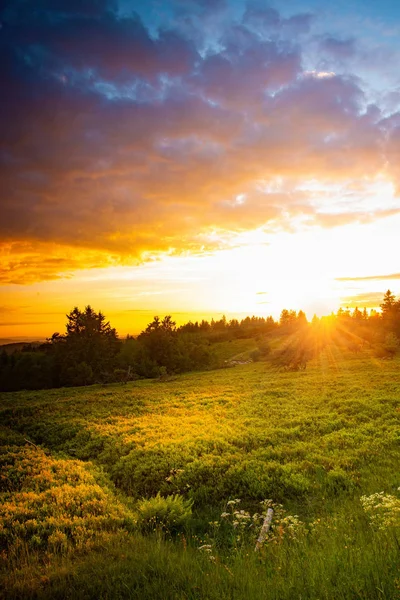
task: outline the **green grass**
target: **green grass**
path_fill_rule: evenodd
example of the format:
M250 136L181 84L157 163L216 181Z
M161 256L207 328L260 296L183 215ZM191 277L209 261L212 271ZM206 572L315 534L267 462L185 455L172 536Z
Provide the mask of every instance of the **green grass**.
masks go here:
M123 385L2 394L0 398L2 457L2 526L0 530L2 571L6 598L203 598L308 599L400 598L399 554L400 516L396 511L400 482L400 397L399 360L380 361L365 353L352 357L330 346L302 372L281 372L262 362L202 373L185 374L171 381L141 381ZM303 524L292 538L276 520L269 540L258 556L253 552L259 525L239 532L221 519L227 500L241 498L240 506L251 513L260 510L259 501L268 498L281 503L286 515L297 515ZM160 492L163 496L179 494L193 502L191 518L178 533L158 528L144 536L136 525L138 502ZM393 500L390 526L373 526L359 499L384 490ZM252 350L247 340L238 340L231 356ZM197 549L205 544L210 546L209 553Z
M215 343L212 346L213 354L219 364L223 364L225 361L238 360L248 360L250 357L250 353L257 348L257 343L255 339L251 338L245 339L233 339L228 341Z

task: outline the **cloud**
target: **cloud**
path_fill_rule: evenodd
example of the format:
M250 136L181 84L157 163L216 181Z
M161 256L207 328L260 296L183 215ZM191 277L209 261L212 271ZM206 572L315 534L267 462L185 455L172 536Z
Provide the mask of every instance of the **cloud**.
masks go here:
M385 280L400 280L400 273L392 273L394 274L382 275L377 275L358 277L344 277L336 278L336 281L362 281Z
M308 33L313 19L312 13L304 13L296 14L288 18L284 18L277 10L271 7L266 7L254 2L248 4L243 19L243 23L251 30L266 37L271 35L275 36L284 33L292 35Z
M327 228L344 225L351 223L356 223L365 224L373 222L379 219L394 216L400 213L400 208L395 208L397 209L378 210L363 212L359 211L351 212L350 211L338 213L317 213L311 217L313 222Z
M123 258L102 251L78 249L52 243L34 242L14 242L0 245L0 285L15 284L31 284L39 281L66 278L70 278L74 271L83 268L87 269L119 265L123 263ZM130 263L134 263L134 257L131 257Z
M162 73L172 76L188 73L198 55L191 41L182 38L178 31L160 30L157 40L153 39L136 13L119 19L114 3L98 2L83 3L73 2L71 6L66 2L59 1L55 3L43 2L38 5L24 1L24 10L15 15L5 13L3 37L24 54L30 65L40 72L49 74L58 69L89 74L93 77L122 81L134 76L149 78L155 77Z
M226 46L225 50L218 54L214 54L205 58L193 79L194 89L204 97L225 107L241 112L246 109L251 110L255 103L262 106L266 92L288 84L294 81L301 70L301 64L300 57L297 51L289 46L283 48L274 41L259 41L254 39L248 30L242 27L236 27L231 40L230 36L225 40Z
M313 15L296 14L286 18L273 9L248 6L241 20L218 21L218 27L209 32L204 25L212 15L229 15L227 4L207 2L175 3L176 22L151 33L137 14L120 15L115 4L92 0L87 3L42 1L34 5L23 2L24 11L15 9L11 3L2 14L0 84L7 92L1 116L0 234L3 244L0 256L0 281L5 283L67 277L76 269L141 261L157 252L206 251L221 244L218 239L204 243L209 231L218 231L225 237L253 228L275 226L291 229L290 218L306 214L311 223L331 227L357 220L364 222L393 213L395 207L360 214L350 204L338 214L323 213L315 207L311 197L297 190L300 181L313 178L332 183L360 178L386 170L390 177L398 178L399 127L395 117L382 119L377 106L365 110L366 96L357 77L336 75L322 76L320 71L305 73L301 40L311 32ZM343 61L352 44L327 36L323 42L329 50L341 48ZM267 193L262 189L278 177L291 184L283 193ZM198 37L187 34L197 28Z
M395 183L397 195L400 195L400 177L398 168L395 166L399 164L400 154L400 111L396 112L383 122L387 133L386 144L386 154L388 162L388 172Z
M349 296L341 298L341 304L349 308L353 308L361 306L367 308L375 308L379 307L383 300L384 292L365 292L367 293L356 294L358 295Z
M320 50L330 55L335 59L340 60L344 60L353 57L356 53L356 44L354 39L339 39L332 36L328 36L323 38L320 42Z
M0 305L0 314L8 314L11 312L15 312L16 308L14 306L10 305Z
M0 327L22 326L37 325L48 325L48 321L3 321L1 322L0 323Z

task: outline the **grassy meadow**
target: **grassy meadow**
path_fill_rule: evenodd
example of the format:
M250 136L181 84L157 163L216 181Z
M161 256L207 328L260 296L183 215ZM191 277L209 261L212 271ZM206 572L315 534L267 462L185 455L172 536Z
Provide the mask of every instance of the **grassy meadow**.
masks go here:
M374 359L367 349L354 355L329 345L303 371L286 372L262 362L156 380L42 391L5 393L0 396L1 450L0 566L3 598L277 599L400 599L400 361ZM253 347L247 340L220 346L221 358L245 358ZM274 507L273 525L259 553L254 548L267 507Z

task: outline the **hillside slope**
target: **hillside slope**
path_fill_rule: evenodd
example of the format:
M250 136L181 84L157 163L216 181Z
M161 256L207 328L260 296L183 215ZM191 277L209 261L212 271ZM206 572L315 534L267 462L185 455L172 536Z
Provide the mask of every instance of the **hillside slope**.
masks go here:
M7 597L258 598L397 598L399 590L397 575L398 498L400 455L400 399L399 362L373 360L367 352L355 357L341 354L336 348L328 348L302 372L281 372L262 362L209 372L184 374L170 381L141 381L128 384L4 394L0 396L2 489L3 510L0 536ZM193 514L182 529L154 526L154 531L139 529L138 510L142 497L151 498L159 492L163 497L179 494L193 502ZM275 503L275 523L261 556L253 556L259 520L233 526L228 500L240 499L241 516L261 511L259 502L268 499ZM382 510L382 497L371 496L384 490L388 499ZM371 526L369 519L372 513L382 519ZM385 561L380 549L384 543Z

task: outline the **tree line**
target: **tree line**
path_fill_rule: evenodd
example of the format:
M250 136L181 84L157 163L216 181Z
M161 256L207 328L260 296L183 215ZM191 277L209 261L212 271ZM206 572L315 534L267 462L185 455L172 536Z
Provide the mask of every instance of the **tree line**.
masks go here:
M315 317L308 323L305 312L283 309L278 322L271 317L247 317L240 321L236 319L227 320L225 316L218 320L189 322L177 328L170 314L161 319L157 315L137 337L129 336L122 340L103 314L88 306L83 311L76 307L67 315L65 334L55 333L45 343L37 345L27 344L21 350L10 353L4 348L0 353L0 390L39 389L115 382L138 378L154 378L194 370L213 368L221 365L215 350L219 342L255 337L258 346L251 354L252 361L269 359L273 364L293 370L300 369L328 343L335 343L357 353L368 344L381 358L390 358L397 352L400 335L400 300L388 289L378 311L339 309L336 314L319 318ZM281 338L278 348L271 352L270 341L276 337Z

